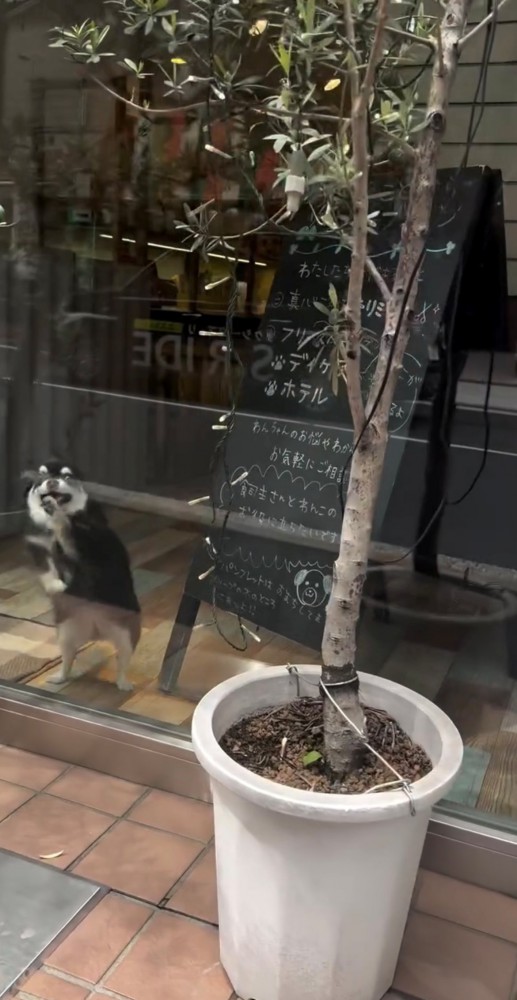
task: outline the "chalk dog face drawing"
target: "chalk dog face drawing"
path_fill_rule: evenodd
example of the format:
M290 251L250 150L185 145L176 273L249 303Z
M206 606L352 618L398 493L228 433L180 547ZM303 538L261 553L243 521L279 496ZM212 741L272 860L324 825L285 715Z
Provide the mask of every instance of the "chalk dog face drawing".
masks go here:
M294 579L298 598L301 604L308 607L318 607L322 605L330 593L332 582L331 576L325 574L321 571L314 568L301 570L297 573Z
M79 475L70 465L49 460L35 472L25 473L28 522L25 539L42 585L52 604L63 666L52 679L56 684L69 681L76 654L83 645L96 639L110 642L116 649L118 661L117 684L121 690L131 690L127 672L132 654L140 638L140 609L134 588L129 559L124 545L110 526L101 506L89 497Z

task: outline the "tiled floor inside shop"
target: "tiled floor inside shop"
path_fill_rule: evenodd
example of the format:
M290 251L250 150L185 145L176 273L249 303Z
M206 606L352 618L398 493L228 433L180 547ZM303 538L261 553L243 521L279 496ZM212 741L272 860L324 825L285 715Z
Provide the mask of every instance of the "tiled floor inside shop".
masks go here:
M103 888L94 905L79 922L73 922L16 984L11 994L19 1000L170 1000L235 1000L235 995L219 963L212 818L211 806L194 800L149 789L125 781L7 747L0 747L0 863L12 852L64 873L73 873ZM395 990L419 1000L514 1000L517 968L517 901L428 872L420 871L395 981ZM15 915L8 914L0 930L2 942L9 941L9 922ZM399 992L393 992L388 1000L399 1000ZM1 958L5 958L6 943L1 943Z
M179 682L171 696L158 690L157 677L179 603L197 536L165 518L112 508L109 516L128 548L143 612L143 634L131 664L132 693L120 692L115 685L115 659L109 648L96 643L81 651L70 683L58 688L51 680L60 663L49 605L25 557L20 539L0 541L0 680L22 683L83 705L124 713L189 729L196 700L213 685L227 677L253 669L258 663L271 664L314 662L315 652L262 630L260 646L251 639L245 652L234 651L210 626L197 628L192 634ZM517 682L510 676L502 624L467 629L445 624L390 625L370 617L362 632L358 665L369 672L380 673L403 683L436 701L456 722L466 745L464 768L451 796L454 802L511 820L517 818ZM240 637L235 617L220 613L219 620L225 632L239 644ZM205 605L200 611L199 622L211 623L213 610Z

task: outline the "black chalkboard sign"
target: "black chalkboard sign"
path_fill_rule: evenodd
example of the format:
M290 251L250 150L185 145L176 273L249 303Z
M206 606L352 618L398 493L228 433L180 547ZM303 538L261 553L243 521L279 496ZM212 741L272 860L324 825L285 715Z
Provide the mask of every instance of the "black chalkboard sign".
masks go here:
M328 322L320 307L329 307L328 288L332 283L341 296L346 290L351 253L339 245L334 233L305 229L292 239L278 268L242 392L241 405L243 409L301 420L351 425L344 384L337 397L332 393L329 376L332 344L325 332ZM436 340L459 262L469 238L473 236L487 178L482 168L471 168L461 172L441 171L438 180L424 265L421 269L413 327L393 403L390 430L395 433L408 424L427 364L429 346ZM364 282L362 315L363 323L362 360L364 390L368 389L376 364L379 340L384 326L385 305L374 281L368 275ZM370 255L382 276L390 285L395 273L399 256L401 219L379 222L379 235L371 239Z
M246 619L316 649L321 639L324 612L341 525L340 481L343 468L352 449L352 436L349 428L331 424L309 423L257 414L237 413L226 453L227 477L222 466L217 470L215 498L218 507L231 510L230 525L221 537L219 530L211 530L209 534L217 553L217 572L200 581L198 577L210 566L210 560L204 544L196 554L186 584L186 593L241 615ZM389 443L376 515L374 534L380 529L406 442L404 435L392 434ZM248 476L231 489L231 506L228 480L237 480L245 471ZM253 537L243 529L250 521L257 532Z
M231 512L225 532L210 531L210 540L217 553L216 571L200 581L211 562L205 543L196 554L186 584L185 594L241 615L245 619L314 648L319 648L341 522L340 479L352 446L352 430L344 386L334 396L329 379L331 343L325 333L326 319L320 307L328 304L329 283L341 294L346 290L350 253L337 245L332 233L303 230L292 238L279 265L262 324L256 336L252 360L243 383L240 406L223 457L215 473L215 506ZM391 410L390 439L376 511L374 538L380 539L382 524L404 450L409 425L459 267L473 240L489 173L478 167L459 171L440 171L424 263L420 273L415 318ZM374 282L366 280L363 301L362 389L367 393L375 367L384 320L384 304ZM382 222L371 244L371 258L390 285L399 256L400 220ZM260 534L243 531L249 518ZM230 489L229 484L246 472L247 476Z

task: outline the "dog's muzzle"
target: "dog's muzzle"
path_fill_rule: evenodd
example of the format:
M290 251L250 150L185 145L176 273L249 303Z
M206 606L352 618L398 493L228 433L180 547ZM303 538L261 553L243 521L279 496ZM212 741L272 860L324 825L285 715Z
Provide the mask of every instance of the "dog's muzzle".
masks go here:
M72 498L72 494L66 490L66 488L63 483L55 479L49 479L41 485L39 489L39 494L42 501L49 497L53 499L59 504L64 504L69 502Z

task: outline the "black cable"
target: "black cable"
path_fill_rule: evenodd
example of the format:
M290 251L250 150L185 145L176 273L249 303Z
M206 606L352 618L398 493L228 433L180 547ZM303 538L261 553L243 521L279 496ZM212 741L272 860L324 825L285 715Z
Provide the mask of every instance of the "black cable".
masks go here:
M402 327L407 303L426 251L425 242L415 264L403 297L396 328L393 335L386 367L376 398L368 416L349 456L343 467L339 482L339 499L342 517L344 516L345 504L343 491L345 475L362 440L379 406L391 372L392 361Z
M464 169L468 164L469 155L484 114L486 105L486 94L488 78L488 73L498 19L498 6L493 6L493 0L487 0L487 16L493 11L493 17L487 28L480 65L480 71L476 88L473 99L467 133L466 148L458 170ZM477 121L474 125L480 92L481 90L481 99Z
M494 17L488 26L481 61L480 72L471 108L465 151L456 175L467 166L471 148L480 125L486 106L486 93L490 60L495 37L498 13L498 9L493 7L493 0L487 0L487 15L494 9ZM440 502L426 526L412 546L401 556L389 561L389 564L400 562L411 556L424 539L445 508L461 504L474 489L485 468L488 457L491 431L489 409L489 403L491 391L495 358L495 352L493 346L490 353L488 377L483 408L484 434L483 452L480 465L471 483L457 499L451 500L445 497ZM445 393L450 394L452 384L452 344L455 320L459 300L462 271L461 265L457 283L451 323L451 335L448 339L446 350L449 379ZM442 417L442 438L444 434L445 419L450 398L447 394ZM474 122L481 90L481 105L476 124Z
M491 431L489 407L489 403L491 391L495 359L495 349L492 347L489 358L489 367L483 409L484 433L483 453L480 465L470 485L459 497L454 500L446 500L446 505L451 507L461 504L474 489L484 470L488 459Z
M244 652L248 647L247 641L240 614L236 614L243 644L242 647L233 642L223 631L217 618L217 575L224 558L224 543L228 522L232 511L233 501L233 489L231 481L231 472L228 462L227 446L234 427L238 399L234 390L231 365L234 358L242 368L242 362L235 348L233 338L233 322L238 300L238 283L237 278L238 256L238 249L236 249L232 285L232 292L229 300L225 328L225 341L231 405L230 412L225 424L225 431L222 439L216 447L212 463L212 469L215 478L217 471L218 459L221 458L226 486L228 487L229 497L222 524L217 536L218 544L214 557L214 578L212 588L212 607L213 619L217 632L235 651ZM216 511L215 488L212 488L212 526L216 520Z
M470 494L474 489L484 470L488 459L491 431L489 404L493 380L493 375L495 360L495 350L492 345L489 357L489 366L483 408L484 436L482 458L479 466L469 486L454 501L444 496L432 515L428 523L417 539L403 555L387 562L388 565L404 561L414 552L425 538L437 519L446 508L460 505ZM452 362L453 337L460 296L463 273L463 263L460 264L450 322L451 335L447 338L446 351L447 373L446 397L444 403L441 426L442 442L446 448L449 444L445 439L445 424L453 381Z
M217 549L211 542L208 548L209 554L213 562L213 577L211 590L213 623L220 637L235 651L244 652L248 646L240 614L236 615L243 645L239 646L224 633L218 620L217 595L218 574L224 558L224 540L233 500L233 490L227 452L228 441L234 427L237 404L237 396L234 389L232 374L232 362L235 358L242 368L241 360L235 349L233 338L233 324L238 302L238 286L237 273L239 260L239 241L234 250L231 291L228 304L225 326L225 340L230 408L223 433L216 445L210 466L212 477L211 502L212 510L212 529L216 523L217 513L216 493L217 485L217 470L221 459L225 481L229 491L229 499L220 530L217 535ZM213 23L216 0L211 0L208 27L208 54L211 78L214 76L214 46ZM211 131L211 98L208 90L206 101L206 132L209 143L213 145ZM226 262L229 266L231 260L226 252Z
M450 402L450 394L452 386L452 343L458 308L463 274L463 262L460 260L455 286L452 307L448 325L451 334L447 337L446 350L447 376L446 390L440 429L442 443L446 448L445 429L446 416ZM447 500L443 497L426 525L414 543L401 556L385 561L386 565L390 565L402 562L412 554L424 540L434 524L445 508Z
M455 501L443 497L426 526L417 539L403 555L391 560L384 561L382 565L392 565L403 561L411 556L425 538L440 515L447 507L460 505L474 489L484 470L488 457L491 427L488 407L492 384L492 378L494 363L494 353L492 349L490 357L489 370L483 410L485 423L485 431L483 453L480 465L470 485Z

